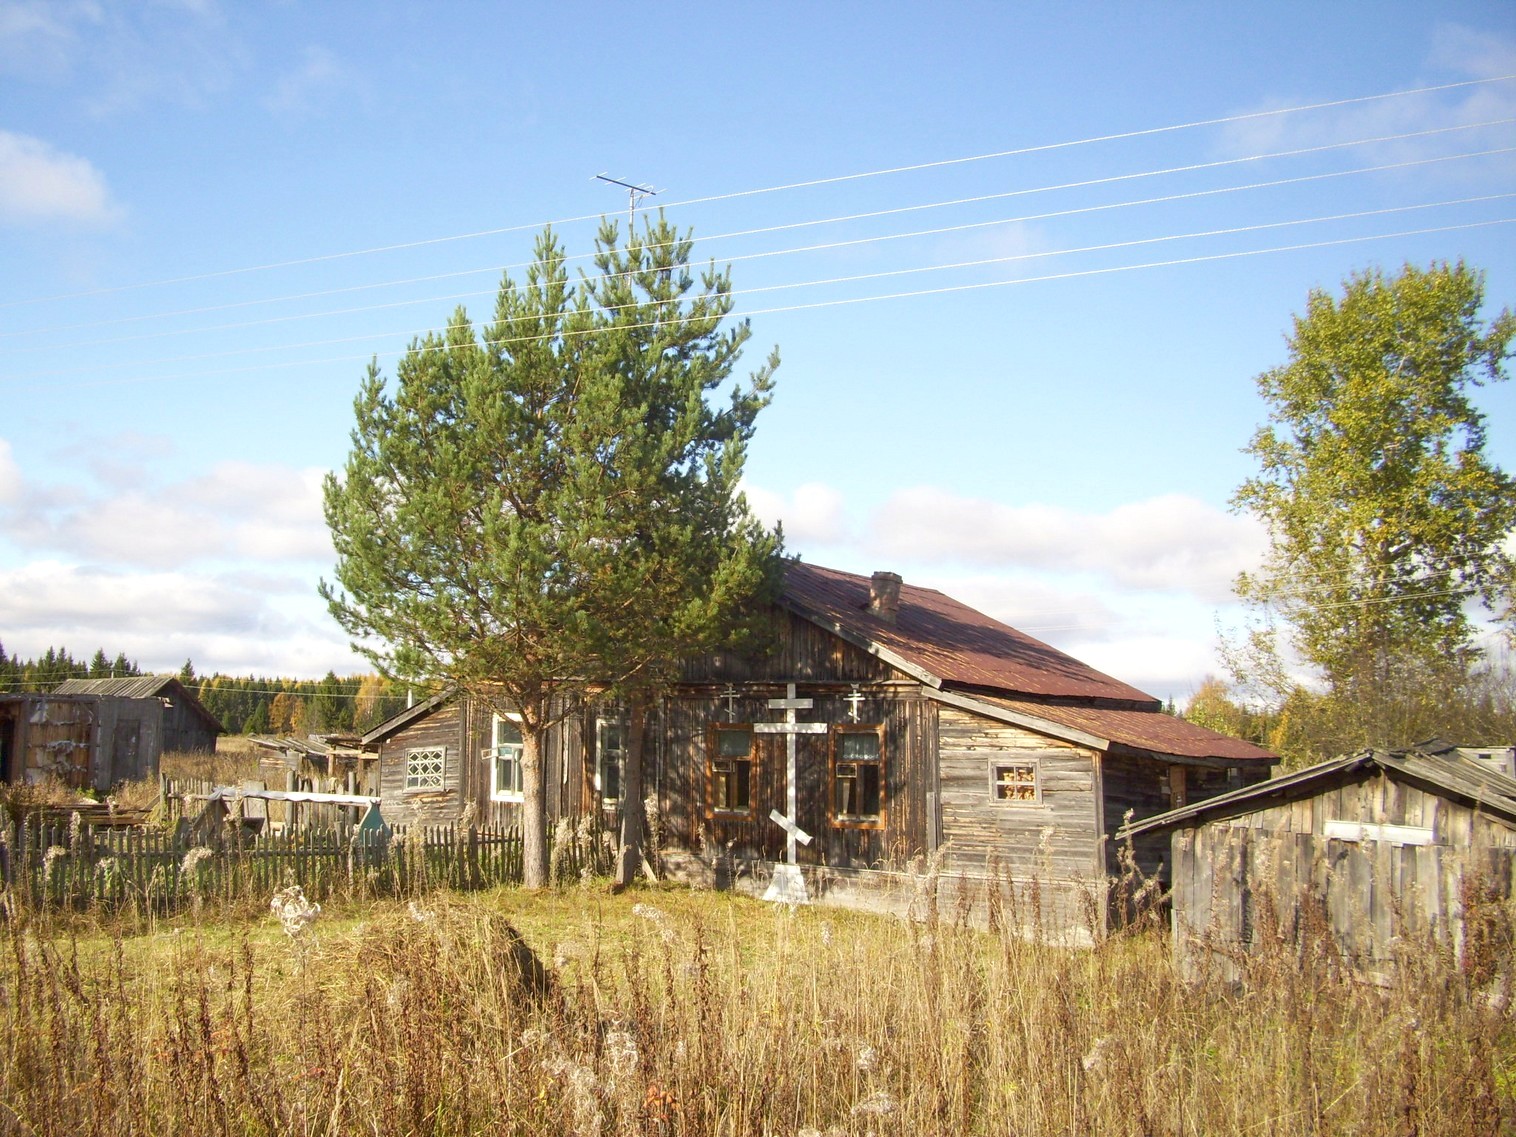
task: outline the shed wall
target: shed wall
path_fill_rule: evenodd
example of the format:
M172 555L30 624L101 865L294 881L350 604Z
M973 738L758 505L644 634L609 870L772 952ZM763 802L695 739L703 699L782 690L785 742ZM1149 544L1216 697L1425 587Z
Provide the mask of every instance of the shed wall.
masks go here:
M1372 967L1392 959L1398 936L1430 936L1459 949L1469 890L1511 901L1516 830L1444 796L1378 773L1365 779L1346 780L1311 797L1237 817L1176 829L1170 837L1174 867L1173 906L1176 950L1193 966L1206 942L1255 950L1272 935L1294 940L1311 926L1322 928L1346 956ZM1428 844L1399 843L1370 831L1350 840L1325 835L1328 820L1431 830Z

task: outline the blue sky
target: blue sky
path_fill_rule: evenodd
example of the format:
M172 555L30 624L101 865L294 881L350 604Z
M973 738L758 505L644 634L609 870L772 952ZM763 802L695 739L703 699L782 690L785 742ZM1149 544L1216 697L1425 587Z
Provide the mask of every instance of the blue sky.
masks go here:
M746 467L749 498L807 560L938 587L1159 696L1183 701L1218 663L1217 633L1240 626L1229 581L1259 558L1262 534L1226 504L1251 467L1242 449L1265 414L1252 379L1285 358L1284 335L1309 294L1362 269L1462 258L1486 271L1489 312L1516 301L1516 9L1507 3L546 5L149 2L0 3L0 641L10 653L124 651L150 668L312 676L361 669L315 594L332 558L320 513L320 477L342 463L365 360L390 369L412 336L441 325L459 302L486 316L502 270L528 259L534 233L553 221L572 255L589 253L598 215L625 216L627 200L595 173L652 184L672 221L695 232L697 257L728 265L753 333L747 364L778 344L783 361ZM1493 458L1516 467L1516 394L1505 386L1482 391Z

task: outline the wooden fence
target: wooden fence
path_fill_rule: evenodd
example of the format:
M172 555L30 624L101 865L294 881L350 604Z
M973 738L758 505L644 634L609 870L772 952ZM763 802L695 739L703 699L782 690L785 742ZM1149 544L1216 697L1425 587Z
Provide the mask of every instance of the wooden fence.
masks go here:
M9 907L96 909L165 913L208 902L266 903L275 890L298 884L310 900L414 896L439 888L476 889L522 882L522 840L518 829L401 826L389 833L364 832L352 827L251 834L228 825L212 842L194 844L181 824L175 831L93 827L77 816L69 822L32 821L0 827L0 871ZM557 879L577 879L582 872L600 874L609 870L610 853L603 835L583 825L570 835L562 829L553 842L553 869Z

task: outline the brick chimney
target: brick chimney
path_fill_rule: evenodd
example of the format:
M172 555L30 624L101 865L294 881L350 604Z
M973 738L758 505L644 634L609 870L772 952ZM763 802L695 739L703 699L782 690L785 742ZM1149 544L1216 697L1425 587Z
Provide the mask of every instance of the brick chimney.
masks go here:
M869 613L891 624L895 623L898 612L902 579L897 573L879 571L872 574L868 609Z

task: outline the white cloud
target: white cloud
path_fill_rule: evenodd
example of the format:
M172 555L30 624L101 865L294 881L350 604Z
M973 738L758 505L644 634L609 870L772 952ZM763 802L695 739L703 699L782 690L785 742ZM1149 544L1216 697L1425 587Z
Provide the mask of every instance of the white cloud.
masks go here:
M112 199L101 175L87 159L61 152L42 140L25 135L0 130L0 221L16 224L23 223L64 221L98 225L113 223L122 215L122 210Z
M276 82L265 103L273 111L286 114L303 114L311 112L337 95L351 94L357 87L352 77L335 54L324 47L308 46L302 53L299 65Z
M10 504L20 500L23 488L22 476L19 468L14 460L10 443L6 440L0 437L0 505Z
M783 522L787 546L803 550L806 545L829 545L847 543L851 538L843 497L835 488L819 483L807 483L798 486L788 500L779 494L747 484L742 487L753 514L768 526Z
M1393 97L1288 114L1266 114L1230 124L1222 132L1221 152L1230 157L1359 142L1366 161L1375 164L1413 161L1439 155L1452 155L1506 145L1508 125L1479 126L1516 115L1516 95L1505 82ZM1427 60L1430 74L1385 85L1408 90L1467 80L1493 79L1516 72L1516 42L1453 25L1440 25L1433 36ZM1477 160L1467 159L1420 168L1420 176L1451 180L1468 176L1495 161L1510 166L1509 157L1498 156ZM1270 97L1245 110L1268 112L1320 102L1309 93L1296 92Z
M204 475L168 485L150 484L140 470L116 469L117 477L89 487L24 483L13 461L7 468L9 446L0 439L0 515L9 541L32 552L43 551L114 565L167 569L229 558L266 563L309 562L331 564L333 553L322 511L322 470L226 461Z
M867 545L871 552L930 564L958 562L998 568L1090 573L1123 587L1188 593L1214 603L1228 596L1235 573L1256 563L1265 547L1262 531L1251 519L1236 517L1184 495L1169 495L1121 505L1104 514L1087 514L1048 505L1013 506L955 495L933 487L916 487L897 492L869 519Z
M112 655L121 651L149 670L170 670L191 658L201 672L318 676L332 669L343 675L371 669L352 653L337 625L326 617L312 582L291 577L286 594L271 590L269 581L181 572L121 572L48 561L0 572L0 621L7 653L26 657L41 654L48 646L68 648L75 656L102 648Z

